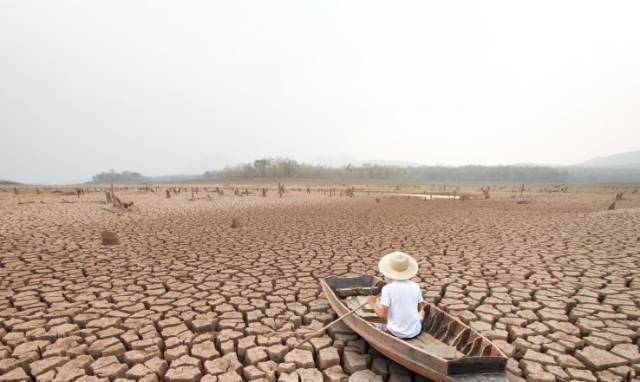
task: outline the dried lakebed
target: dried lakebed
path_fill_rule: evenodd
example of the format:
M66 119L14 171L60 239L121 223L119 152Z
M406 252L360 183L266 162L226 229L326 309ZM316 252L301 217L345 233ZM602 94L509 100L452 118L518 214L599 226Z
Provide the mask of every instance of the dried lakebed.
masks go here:
M322 194L288 193L282 198L217 196L189 202L188 196L166 199L162 195L131 192L119 196L136 202L133 212L113 213L100 208L101 194L93 193L61 204L59 195L38 195L38 203L17 205L8 192L0 195L0 381L96 381L100 380L233 381L379 381L408 382L422 379L382 357L344 326L339 326L300 349L289 351L297 342L295 336L273 336L272 328L291 330L318 327L336 317L321 294L317 278L329 275L375 274L378 257L391 250L402 249L417 257L421 266L418 278L426 299L462 319L491 339L510 356L508 367L512 380L545 381L619 381L640 374L640 201L621 202L617 211L606 211L606 201L598 195L536 195L530 205L518 205L507 198L475 201L384 199L376 202L374 197L330 198ZM118 233L120 245L102 246L99 235L104 229ZM230 228L231 218L238 218L239 228Z

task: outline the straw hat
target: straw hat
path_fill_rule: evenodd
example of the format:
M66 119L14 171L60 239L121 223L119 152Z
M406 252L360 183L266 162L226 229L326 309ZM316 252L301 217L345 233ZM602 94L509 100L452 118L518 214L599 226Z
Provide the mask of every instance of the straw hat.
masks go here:
M380 272L387 277L394 280L407 280L413 277L418 272L418 263L413 257L403 252L396 251L383 256L378 265Z

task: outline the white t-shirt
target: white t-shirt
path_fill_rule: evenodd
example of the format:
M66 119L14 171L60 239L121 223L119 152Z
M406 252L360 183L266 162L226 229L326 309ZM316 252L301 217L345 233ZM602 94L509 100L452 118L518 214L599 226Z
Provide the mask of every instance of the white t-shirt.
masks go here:
M388 307L387 322L386 327L389 332L395 336L401 338L408 338L413 337L419 334L421 330L421 323L418 311L418 303L423 301L422 295L419 287L415 282L408 280L403 281L395 281L388 284L383 287L381 293L380 304L384 306Z

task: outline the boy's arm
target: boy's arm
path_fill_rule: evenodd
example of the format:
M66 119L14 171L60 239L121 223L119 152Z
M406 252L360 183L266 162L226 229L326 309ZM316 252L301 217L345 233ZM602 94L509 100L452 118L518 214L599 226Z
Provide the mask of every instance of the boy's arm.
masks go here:
M379 317L385 320L387 319L388 311L388 307L381 305L377 302L377 297L375 296L368 296L367 301L368 304L374 311Z

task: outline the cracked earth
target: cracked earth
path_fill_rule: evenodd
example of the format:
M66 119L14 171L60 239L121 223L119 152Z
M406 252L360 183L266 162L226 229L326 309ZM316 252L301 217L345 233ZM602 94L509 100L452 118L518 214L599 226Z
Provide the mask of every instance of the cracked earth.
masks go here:
M608 212L615 191L582 189L565 193L530 192L527 204L517 204L508 191L492 193L492 200L417 200L358 192L352 199L322 192L289 191L280 199L277 194L237 196L226 190L225 195L180 193L167 199L163 191L118 190L118 197L135 203L130 212L105 207L103 191L78 196L45 190L24 192L20 206L9 188L0 193L0 381L181 381L238 382L242 381L365 382L415 382L424 380L381 356L347 328L339 325L295 351L296 335L273 336L272 329L290 331L320 327L336 317L319 289L319 276L377 274L377 260L386 253L400 249L412 254L421 265L417 280L426 298L491 338L510 357L507 367L513 381L637 381L640 374L640 195L631 195ZM101 231L115 231L121 244L102 246ZM234 217L240 226L230 228Z

